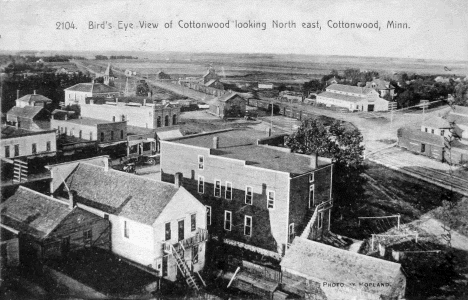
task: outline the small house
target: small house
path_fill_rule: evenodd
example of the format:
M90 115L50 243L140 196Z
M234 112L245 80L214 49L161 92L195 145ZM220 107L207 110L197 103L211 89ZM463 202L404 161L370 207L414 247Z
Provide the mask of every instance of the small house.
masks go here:
M227 118L244 117L246 112L246 100L236 93L232 92L221 96L212 100L210 104L209 112L221 118Z

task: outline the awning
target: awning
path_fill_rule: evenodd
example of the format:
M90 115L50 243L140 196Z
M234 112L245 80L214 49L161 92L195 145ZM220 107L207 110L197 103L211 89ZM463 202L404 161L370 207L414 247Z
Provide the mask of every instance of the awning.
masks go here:
M109 143L104 143L98 144L99 149L100 148L104 148L118 145L122 144L126 144L128 142L126 141L121 141L117 142Z
M177 129L175 130L166 131L162 132L158 132L156 133L159 139L162 140L170 140L168 139L183 137L182 133Z

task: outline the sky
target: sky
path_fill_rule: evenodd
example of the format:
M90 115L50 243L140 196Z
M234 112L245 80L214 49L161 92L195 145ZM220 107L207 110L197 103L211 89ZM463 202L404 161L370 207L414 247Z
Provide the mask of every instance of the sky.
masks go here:
M388 0L384 1L362 0L255 1L226 0L222 1L205 0L179 1L132 1L128 0L92 1L87 0L73 1L4 0L0 2L0 50L103 51L157 51L244 53L306 54L315 55L382 56L389 57L455 60L468 60L468 0ZM201 29L179 28L178 23L178 22L230 22L230 29ZM342 21L346 22L379 24L380 29L364 29L328 28L328 22L335 23ZM258 28L234 29L234 20L243 21L267 22L266 31ZM89 22L105 22L112 23L113 29L89 29ZM274 20L282 22L294 21L297 28L271 28ZM387 29L387 22L392 20L401 23L408 23L409 29ZM159 24L157 29L138 28L140 20ZM302 23L318 21L322 29L302 29ZM117 29L118 21L133 23L134 29ZM73 22L75 29L61 29L61 22ZM164 28L164 24L172 21L172 28Z

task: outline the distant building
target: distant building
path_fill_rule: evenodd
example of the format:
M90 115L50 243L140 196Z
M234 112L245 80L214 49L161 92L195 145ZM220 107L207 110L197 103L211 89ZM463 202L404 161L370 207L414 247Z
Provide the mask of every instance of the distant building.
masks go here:
M45 109L41 106L27 106L21 107L15 106L6 113L6 118L7 124L23 129L35 131L42 130L48 130L50 127L50 113Z
M323 104L329 107L340 107L348 109L350 111L389 111L389 101L382 99L377 91L371 88L353 86L338 84L332 84L326 88L326 91L317 95L316 102L319 104Z
M400 128L398 131L398 145L413 152L428 156L443 162L450 161L455 164L462 164L468 162L468 108L460 106L454 106L454 110L450 108L439 116L433 116L423 121L419 128ZM451 139L450 151L447 146Z
M104 84L91 82L93 83L80 83L65 89L64 88L65 96L65 105L81 104L85 104L85 99L89 97L98 97L96 96L105 97L119 97L120 93L117 88Z
M282 281L284 289L307 299L311 297L322 300L331 299L363 299L370 300L387 299L396 300L405 298L406 278L399 264L344 250L298 237L296 237L281 263L282 275Z
M85 103L81 105L81 116L90 118L112 120L125 120L131 126L153 129L178 125L180 117L181 106L165 102L156 102L150 98L128 97L105 98L97 97L91 98L86 98Z
M210 66L208 70L202 78L202 83L205 84L214 80L215 81L219 81L219 77L216 73L215 69L211 66Z
M302 234L307 227L307 238L319 239L328 233L330 221L332 173L332 164L330 159L292 153L286 148L269 145L283 145L284 135L270 137L264 133L251 130L224 130L187 136L177 139L161 141L161 180L174 183L176 173L182 173L184 185L190 193L206 206L209 231L221 242L279 259L296 236ZM314 213L316 222L309 223Z
M22 108L26 106L37 106L44 107L49 104L52 103L52 100L42 95L36 94L35 90L33 94L29 94L17 99L16 102L16 106Z
M381 79L374 79L371 81L366 83L366 87L374 89L379 93L380 97L384 97L388 95L392 98L393 100L395 87L389 82Z
M32 264L52 258L64 256L69 252L79 249L94 247L98 247L106 249L110 249L110 221L77 207L72 195L58 199L40 193L20 185L15 194L0 205L1 215L1 227L18 235L20 240L19 245L20 261L24 264Z
M196 276L193 272L201 271L205 264L205 255L207 235L206 226L206 214L205 207L182 186L182 181L178 181L174 184L164 183L114 170L109 168L108 161L104 156L92 159L50 166L52 179L51 184L51 192L55 195L63 195L69 189L76 197L78 207L110 221L112 230L112 252L139 265L144 269L175 282L178 273L190 281L189 277Z
M232 92L218 97L210 101L209 106L210 104L209 112L221 118L241 117L245 116L246 110L246 100L242 97L236 93Z
M258 83L258 88L261 89L273 89L273 87L274 87L272 83Z
M171 79L170 75L163 72L164 71L160 71L156 73L156 79L159 80L169 80Z
M114 120L116 121L109 121L105 120L88 118L68 119L62 120L53 118L51 121L51 128L57 130L58 134L77 138L81 140L96 141L97 147L102 147L111 146L117 144L126 143L127 135L127 125L126 121Z
M1 157L8 158L32 158L38 156L54 156L56 153L56 135L55 130L41 131L32 131L15 127L14 126L4 125L1 130L2 130L0 143L2 150Z

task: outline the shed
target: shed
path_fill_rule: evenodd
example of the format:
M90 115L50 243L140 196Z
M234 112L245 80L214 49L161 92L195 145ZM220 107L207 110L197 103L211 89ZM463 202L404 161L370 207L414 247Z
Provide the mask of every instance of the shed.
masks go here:
M209 103L210 107L209 112L221 118L227 118L244 117L246 112L246 100L235 92L230 92L214 99Z

